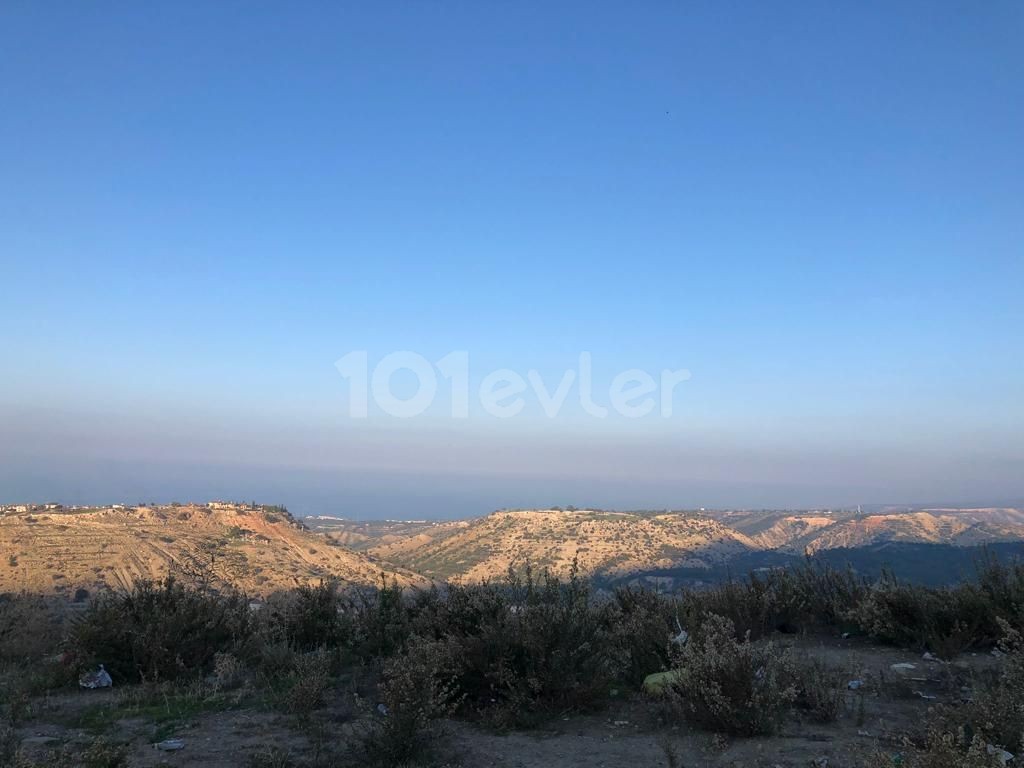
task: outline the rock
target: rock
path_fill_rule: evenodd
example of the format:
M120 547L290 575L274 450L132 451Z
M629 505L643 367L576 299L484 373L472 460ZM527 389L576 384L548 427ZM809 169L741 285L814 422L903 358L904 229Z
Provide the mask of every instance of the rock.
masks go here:
M906 662L901 663L897 663L890 665L890 669L894 672L903 676L909 675L912 671L916 670L916 665Z
M167 752L178 751L184 749L185 743L183 739L172 738L154 744L154 748L161 751L169 751Z

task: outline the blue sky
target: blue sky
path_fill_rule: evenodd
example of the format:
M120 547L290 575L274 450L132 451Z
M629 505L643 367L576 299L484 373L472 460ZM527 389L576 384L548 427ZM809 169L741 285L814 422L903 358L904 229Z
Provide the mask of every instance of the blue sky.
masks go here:
M487 3L101 3L80 5L10 2L0 8L0 338L0 496L6 499L265 498L304 511L357 515L468 514L498 507L556 503L607 506L796 506L1024 498L1024 308L1024 8L1018 3ZM418 419L346 418L347 389L333 362L352 350L368 350L371 360L406 349L435 361L454 349L469 351L473 387L491 369L537 370L552 387L589 350L599 387L623 369L689 369L672 418L594 420L570 405L557 419L545 419L532 401L516 419L447 419L443 402Z

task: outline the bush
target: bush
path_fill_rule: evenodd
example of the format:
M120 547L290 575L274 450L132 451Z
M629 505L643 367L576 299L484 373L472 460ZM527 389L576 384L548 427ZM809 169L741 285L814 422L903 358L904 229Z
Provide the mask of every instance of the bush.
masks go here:
M459 688L470 704L501 726L527 726L553 711L590 708L605 697L616 672L616 654L609 629L611 604L593 601L588 584L574 568L565 584L547 572L536 578L528 567L523 575L511 574L505 584L455 588L449 595L450 606L463 614L453 617L456 631L445 633L458 644L460 664L457 679Z
M677 625L680 609L675 600L648 589L622 588L615 591L614 611L608 618L611 628L611 642L614 648L619 675L633 687L639 687L648 674L665 669L671 660L670 637L680 629Z
M796 705L807 713L808 718L822 723L835 721L841 712L845 699L846 682L849 678L840 670L832 667L822 660L811 658L798 659L795 666Z
M407 765L429 760L442 735L435 721L452 713L457 701L455 688L452 682L458 668L457 651L452 643L412 638L406 653L389 661L384 669L384 681L381 686L382 712L367 725L351 747L349 756L356 764L378 768Z
M983 686L963 713L957 712L951 713L953 724L962 725L969 731L982 734L988 742L998 745L1014 753L1024 751L1024 640L1019 632L1003 621L1004 637L1000 644L1004 655L998 678Z
M737 735L773 734L784 717L787 709L796 697L795 674L793 664L787 653L778 649L771 643L756 645L747 637L740 641L736 640L733 622L725 617L711 615L703 624L698 635L681 652L677 661L678 677L668 690L670 704L688 720L706 729Z
M324 705L326 694L330 686L330 659L326 650L322 649L296 657L291 673L286 677L287 687L284 697L285 708L291 713L296 715L301 722L307 720L313 711Z
M977 579L979 588L988 600L996 614L1008 622L1010 626L1018 630L1024 630L1024 564L1017 562L1008 565L1000 563L993 555L986 554L977 565Z
M350 639L351 629L344 617L342 601L336 581L327 581L315 586L303 585L287 593L274 594L259 615L259 624L264 636L264 642L281 643L296 651L305 652L321 647L335 647Z
M738 639L748 636L755 640L776 631L791 633L812 628L840 625L847 621L848 608L860 601L866 590L865 582L850 571L840 571L807 559L800 567L775 569L704 589L687 591L682 597L682 610L686 628L694 632L711 615L723 616L732 620Z
M980 587L967 583L950 588L936 589L901 583L887 574L868 591L863 600L851 611L851 615L866 633L880 641L917 650L928 650L947 660L969 648L994 641L998 636L998 625L994 610Z
M187 586L170 577L161 582L139 581L129 591L104 593L98 596L72 626L69 646L81 664L91 669L102 662L116 681L172 680L201 674L208 671L218 653L237 654L244 649L252 633L252 624L247 600L238 593L219 594L208 589Z
M52 602L39 595L21 594L0 594L0 661L22 661L55 652L59 646L63 629L62 613Z

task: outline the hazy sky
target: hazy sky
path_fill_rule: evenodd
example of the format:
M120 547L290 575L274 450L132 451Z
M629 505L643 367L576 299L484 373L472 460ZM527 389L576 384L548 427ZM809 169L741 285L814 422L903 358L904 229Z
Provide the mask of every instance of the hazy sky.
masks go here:
M281 502L302 513L413 517L481 513L497 507L558 504L630 507L836 505L877 502L982 501L1024 498L1024 8L1019 2L757 3L43 3L0 4L0 500L127 501L223 497ZM363 349L372 368L387 354L407 349L434 363L455 350L468 352L469 418L451 419L450 381L437 372L438 398L418 418L396 419L371 402L366 420L349 416L353 387L334 362ZM595 418L579 405L579 353L592 356L594 400L607 405L613 376L626 369L690 371L674 391L672 415ZM553 393L566 370L576 371L562 411L550 419L530 388L514 418L497 418L480 405L477 390L495 368L536 374ZM417 380L406 370L392 379L398 396L412 395Z

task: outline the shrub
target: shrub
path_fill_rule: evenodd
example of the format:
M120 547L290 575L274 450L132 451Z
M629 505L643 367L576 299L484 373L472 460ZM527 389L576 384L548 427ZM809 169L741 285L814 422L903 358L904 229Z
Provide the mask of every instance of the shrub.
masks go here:
M671 658L669 637L678 632L677 622L681 611L674 600L648 589L620 588L615 591L614 611L608 618L611 629L611 640L616 656L616 665L621 676L632 686L638 687L647 675L666 668Z
M732 621L739 639L747 636L756 639L777 631L790 633L817 627L841 625L847 622L849 606L857 604L866 592L867 584L850 570L842 571L818 563L808 558L802 565L791 568L777 568L703 589L686 591L681 599L685 627L694 632L710 615L724 616Z
M795 666L796 705L806 712L808 717L817 722L830 722L837 719L844 703L846 683L849 678L842 671L831 666L819 659L811 658L804 658L796 661Z
M37 658L57 650L63 630L62 614L52 602L39 595L19 594L0 594L0 661L23 661L30 658Z
M605 697L616 672L616 656L609 625L611 606L606 602L597 602L592 598L588 582L573 569L566 584L547 572L536 578L528 567L522 576L512 573L505 584L455 588L449 595L450 606L463 612L452 624L460 629L447 634L458 643L460 662L457 682L468 703L485 712L498 726L527 726L553 711L590 708Z
M285 709L296 716L302 721L307 720L313 711L323 706L326 694L330 686L330 659L326 650L322 649L296 657L293 669L286 679L287 687L284 697Z
M1005 764L994 754L990 754L986 743L979 737L968 738L964 733L951 733L947 731L931 729L927 734L924 745L918 748L909 743L905 744L902 750L894 754L876 753L869 759L865 768L1002 768Z
M886 575L867 592L862 601L851 611L851 615L866 633L880 641L918 650L929 650L943 658L948 659L971 647L993 641L998 635L996 616L982 589L975 585L966 583L950 588L936 589L902 583Z
M337 581L327 581L315 586L303 585L287 593L273 595L259 615L259 623L264 635L264 642L283 643L295 651L306 652L321 647L335 647L349 639L351 631L344 619L342 601L339 595Z
M703 728L738 735L770 734L776 730L797 693L794 683L795 673L791 659L771 643L755 646L749 637L737 641L733 622L725 617L711 615L703 623L698 636L690 641L678 657L678 677L669 689L670 703L688 720Z
M458 667L457 650L453 643L412 638L406 653L392 659L385 665L384 680L381 686L382 712L367 725L351 747L350 758L359 765L383 768L413 764L429 759L442 734L435 721L452 713L458 700L452 680Z
M967 730L983 734L987 741L1015 753L1024 750L1024 642L1020 632L1012 628L1007 622L1002 621L1004 636L1000 646L1005 655L997 679L982 686L963 715L953 715L957 719L964 718Z
M382 574L380 588L372 593L362 592L350 607L355 625L353 631L352 648L358 657L364 659L383 659L393 655L402 649L411 632L409 611L401 588L396 583L389 585Z
M169 577L161 582L139 581L129 591L101 593L71 627L70 646L80 663L91 668L102 662L116 680L171 680L201 674L208 670L218 652L236 654L244 648L251 635L252 627L247 599L236 593L219 594L211 590L188 586Z
M1001 617L1017 630L1024 630L1024 563L1016 562L1008 565L1000 563L994 555L986 554L977 564L977 579L979 588L989 601L997 615Z

